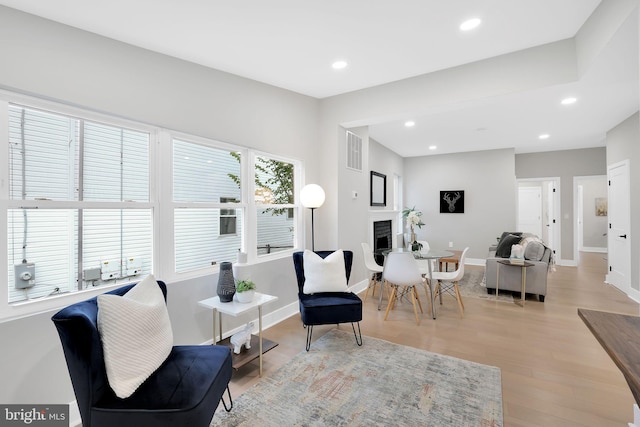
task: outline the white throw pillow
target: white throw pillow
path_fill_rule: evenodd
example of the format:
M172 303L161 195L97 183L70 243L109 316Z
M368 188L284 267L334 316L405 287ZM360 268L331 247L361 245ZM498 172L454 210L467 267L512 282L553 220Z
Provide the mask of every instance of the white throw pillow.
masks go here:
M162 291L153 276L150 275L132 288L123 296L106 294L98 296L98 328L101 338L108 381L118 398L128 398L166 359L173 348L173 336L169 317Z
M337 250L329 255L324 259L315 253L309 250L305 250L303 256L303 264L305 279L303 290L304 294L310 294L324 292L347 292L348 290L345 269L344 255L342 250Z

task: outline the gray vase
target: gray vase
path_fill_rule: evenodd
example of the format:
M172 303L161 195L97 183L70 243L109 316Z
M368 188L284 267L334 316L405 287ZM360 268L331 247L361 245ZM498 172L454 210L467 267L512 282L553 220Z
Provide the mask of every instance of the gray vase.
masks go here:
M231 302L236 291L235 284L231 262L222 262L220 265L220 269L217 288L217 294L219 297L221 302Z

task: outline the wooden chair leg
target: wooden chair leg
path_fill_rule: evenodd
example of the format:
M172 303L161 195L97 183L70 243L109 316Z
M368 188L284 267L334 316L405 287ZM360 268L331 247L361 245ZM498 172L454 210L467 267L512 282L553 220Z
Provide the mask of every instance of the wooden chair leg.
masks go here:
M384 320L386 321L390 310L395 301L396 296L397 288L396 286L392 286L392 290L391 295L389 299L388 305L386 310Z
M464 306L457 282L454 282L454 287L456 295L456 299L458 304L458 306L460 313L461 318L465 317L464 316Z
M366 302L367 297L370 289L371 289L372 283L373 282L373 286L374 286L372 294L372 297L375 297L375 286L376 282L373 281L373 276L369 278L369 281L368 286L366 290L363 302Z
M415 291L415 287L412 287L411 292L410 290L414 314L415 316L417 325L419 325L419 319L416 304L416 297L417 295Z
M421 313L424 313L420 298L419 297L416 287L414 285L413 290L414 295L415 293L415 299L417 300L420 310Z

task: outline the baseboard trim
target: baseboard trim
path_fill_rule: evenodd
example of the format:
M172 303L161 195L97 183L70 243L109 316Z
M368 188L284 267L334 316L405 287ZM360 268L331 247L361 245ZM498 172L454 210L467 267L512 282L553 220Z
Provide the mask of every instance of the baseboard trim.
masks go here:
M603 247L584 247L579 250L583 252L598 253L607 253L608 251L608 249Z

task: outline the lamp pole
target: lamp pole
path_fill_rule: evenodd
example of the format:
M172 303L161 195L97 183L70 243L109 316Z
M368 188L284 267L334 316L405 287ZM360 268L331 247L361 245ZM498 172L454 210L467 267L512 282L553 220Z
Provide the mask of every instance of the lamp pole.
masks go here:
M309 184L302 188L300 195L300 200L303 206L311 209L312 241L312 251L315 251L314 220L314 210L319 207L324 203L325 198L325 194L323 189L319 185L315 184Z
M314 210L316 209L315 207L311 207L310 210L311 210L311 214L312 232L312 251L315 251L315 246L314 241L315 243L314 232Z

